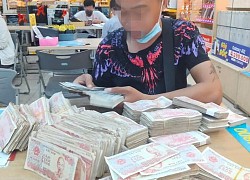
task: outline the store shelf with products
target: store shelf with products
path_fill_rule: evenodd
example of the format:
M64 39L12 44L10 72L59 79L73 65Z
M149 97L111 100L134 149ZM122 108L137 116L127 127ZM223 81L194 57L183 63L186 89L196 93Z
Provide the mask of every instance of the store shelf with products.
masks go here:
M96 6L99 7L109 7L110 1L111 0L95 0Z
M226 8L227 4L225 1L213 0L179 0L177 6L177 18L179 18L195 22L201 33L205 41L207 49L207 52L210 52L212 47L213 37L217 36L213 29L216 29L216 25L217 17L216 15L219 10L222 10Z

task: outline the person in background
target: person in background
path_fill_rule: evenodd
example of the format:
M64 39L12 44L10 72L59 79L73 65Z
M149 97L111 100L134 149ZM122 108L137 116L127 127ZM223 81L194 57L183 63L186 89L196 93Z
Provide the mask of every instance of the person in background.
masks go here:
M105 23L109 20L108 19L102 12L98 11L95 10L95 4L94 0L85 0L84 3L84 11L80 11L75 14L74 17L75 18L81 21L84 21L86 25L96 24Z
M0 14L0 68L11 68L14 66L15 56L15 48L12 40L11 35L9 31L6 23L3 17Z
M100 86L108 87L104 90L108 92L122 94L125 98L124 102L133 102L144 99L152 100L162 96L172 99L179 96L186 96L205 103L212 102L220 104L222 100L222 91L221 84L214 67L207 54L204 41L194 23L182 20L173 20L172 24L174 44L174 62L176 74L175 90L170 92L166 92L164 77L163 53L162 22L160 16L163 7L166 6L167 0L116 0L116 2L121 9L121 13L117 14L123 27L114 32L109 35L100 43L96 53L92 76L89 74L84 74L75 79L74 83L85 84L87 87ZM194 86L187 87L186 69L190 69L189 70L196 83Z
M104 38L110 33L122 27L121 23L120 22L118 16L118 12L119 14L120 9L117 5L115 1L116 0L111 0L110 3L111 14L113 15L111 19L106 22L103 28L102 33L102 38Z

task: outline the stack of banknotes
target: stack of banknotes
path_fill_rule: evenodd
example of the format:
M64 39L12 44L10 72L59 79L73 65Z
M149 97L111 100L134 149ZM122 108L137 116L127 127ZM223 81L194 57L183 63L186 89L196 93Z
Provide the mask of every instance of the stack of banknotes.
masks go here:
M181 132L196 131L199 129L201 123L202 115L201 113L195 110L181 108L179 109L165 109L149 112L143 112L140 118L140 123L145 126L148 127L149 131L149 136L151 137L163 135L181 133Z
M116 120L124 123L128 125L128 130L125 143L125 146L130 149L133 148L146 144L149 136L148 135L148 128L144 126L137 123L129 118L123 116L118 114L118 113L111 111L113 112L108 112L104 113L104 115L110 118L116 119Z
M78 84L70 82L61 82L60 85L64 88L69 90L87 95L90 97L90 105L100 107L108 108L112 109L122 102L124 101L124 97L122 95L118 94L113 94L103 90L106 88L102 87L95 87L89 88L85 86Z
M246 117L235 113L230 110L228 110L229 114L227 118L226 118L228 121L228 123L230 127L235 126L246 123L249 119L249 117Z
M195 146L195 147L199 147L211 143L210 138L209 136L199 131L189 131L191 132L180 133L168 135L165 135L154 137L149 138L149 142L154 142L163 144L169 146L167 147L175 148L180 146L185 145L191 144Z
M127 124L116 119L110 118L102 114L95 111L85 111L80 113L63 117L62 121L51 126L45 126L37 131L33 132L30 138L25 166L25 169L33 171L46 178L54 179L54 177L64 179L94 179L97 177L101 177L108 169L104 159L105 156L111 156L120 152L123 145L125 144L127 132Z
M173 104L179 107L185 107L183 108L193 109L198 111L202 113L213 117L218 119L227 118L227 117L229 114L226 109L222 107L217 105L214 103L203 103L192 99L184 96L180 96L182 97L177 97L173 98Z
M202 133L193 131L191 132L161 137L151 138L152 143L147 144L125 152L105 158L109 168L111 176L103 178L102 180L120 180L124 179L135 180L145 180L158 179L162 180L171 179L217 180L228 180L233 179L241 180L248 179L250 174L250 169L245 168L221 155L208 147L201 153L196 147L204 145L209 141L209 137Z
M62 92L55 94L49 99L43 97L30 104L31 105L22 104L18 106L11 103L5 108L0 117L0 150L8 154L16 149L22 151L27 149L28 142L28 138L32 132L37 130L42 127L47 125L51 125L61 121L64 116L69 114L78 113L85 109L83 108L78 108L74 106L71 106L68 100L64 98Z
M158 110L159 109L170 108L172 104L172 101L162 96L154 100L141 100L133 103L125 102L124 105L123 115L133 120L138 123L140 122L140 117L142 112Z
M237 114L225 108L214 103L203 103L183 96L181 97L175 97L173 100L173 104L179 107L183 107L191 109L197 110L202 113L203 113L202 123L199 129L200 131L205 132L212 132L217 131L221 129L223 129L229 126L234 126L242 124L246 122L247 118L243 116Z
M171 148L163 144L157 143L149 143L149 144L141 146L137 148L123 152L119 154L105 158L108 165L113 180L124 179L146 180L163 178L164 179L173 179L170 177L175 176L180 179L188 175L185 175L191 171L190 165L198 163L204 163L206 162L201 153L195 146L191 145L183 145L175 148Z
M204 115L203 116L201 123L202 121L202 123L199 129L202 132L211 132L218 131L225 128L229 126L228 121L228 119L226 118L218 119L210 116Z

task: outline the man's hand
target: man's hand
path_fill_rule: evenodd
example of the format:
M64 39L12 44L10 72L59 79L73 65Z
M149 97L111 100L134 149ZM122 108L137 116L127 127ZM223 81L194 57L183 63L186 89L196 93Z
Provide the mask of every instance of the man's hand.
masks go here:
M101 20L95 19L94 19L92 23L95 24L101 24L103 22Z
M129 86L125 86L127 87L120 87L108 88L104 90L111 93L123 94L121 95L123 95L125 99L124 102L134 102L139 100L146 99L148 95L144 94L140 92L134 88Z
M95 86L93 82L92 76L89 74L82 74L82 75L78 77L74 80L74 84L75 83L79 84L84 85L90 88L92 87L96 87Z

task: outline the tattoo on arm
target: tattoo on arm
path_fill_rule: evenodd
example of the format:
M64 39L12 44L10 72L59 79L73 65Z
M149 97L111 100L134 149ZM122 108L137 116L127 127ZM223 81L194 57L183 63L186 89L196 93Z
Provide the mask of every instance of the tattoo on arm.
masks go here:
M218 75L217 75L215 67L214 68L213 64L210 65L210 72L209 73L212 77L213 75L213 83L217 78L218 80Z

